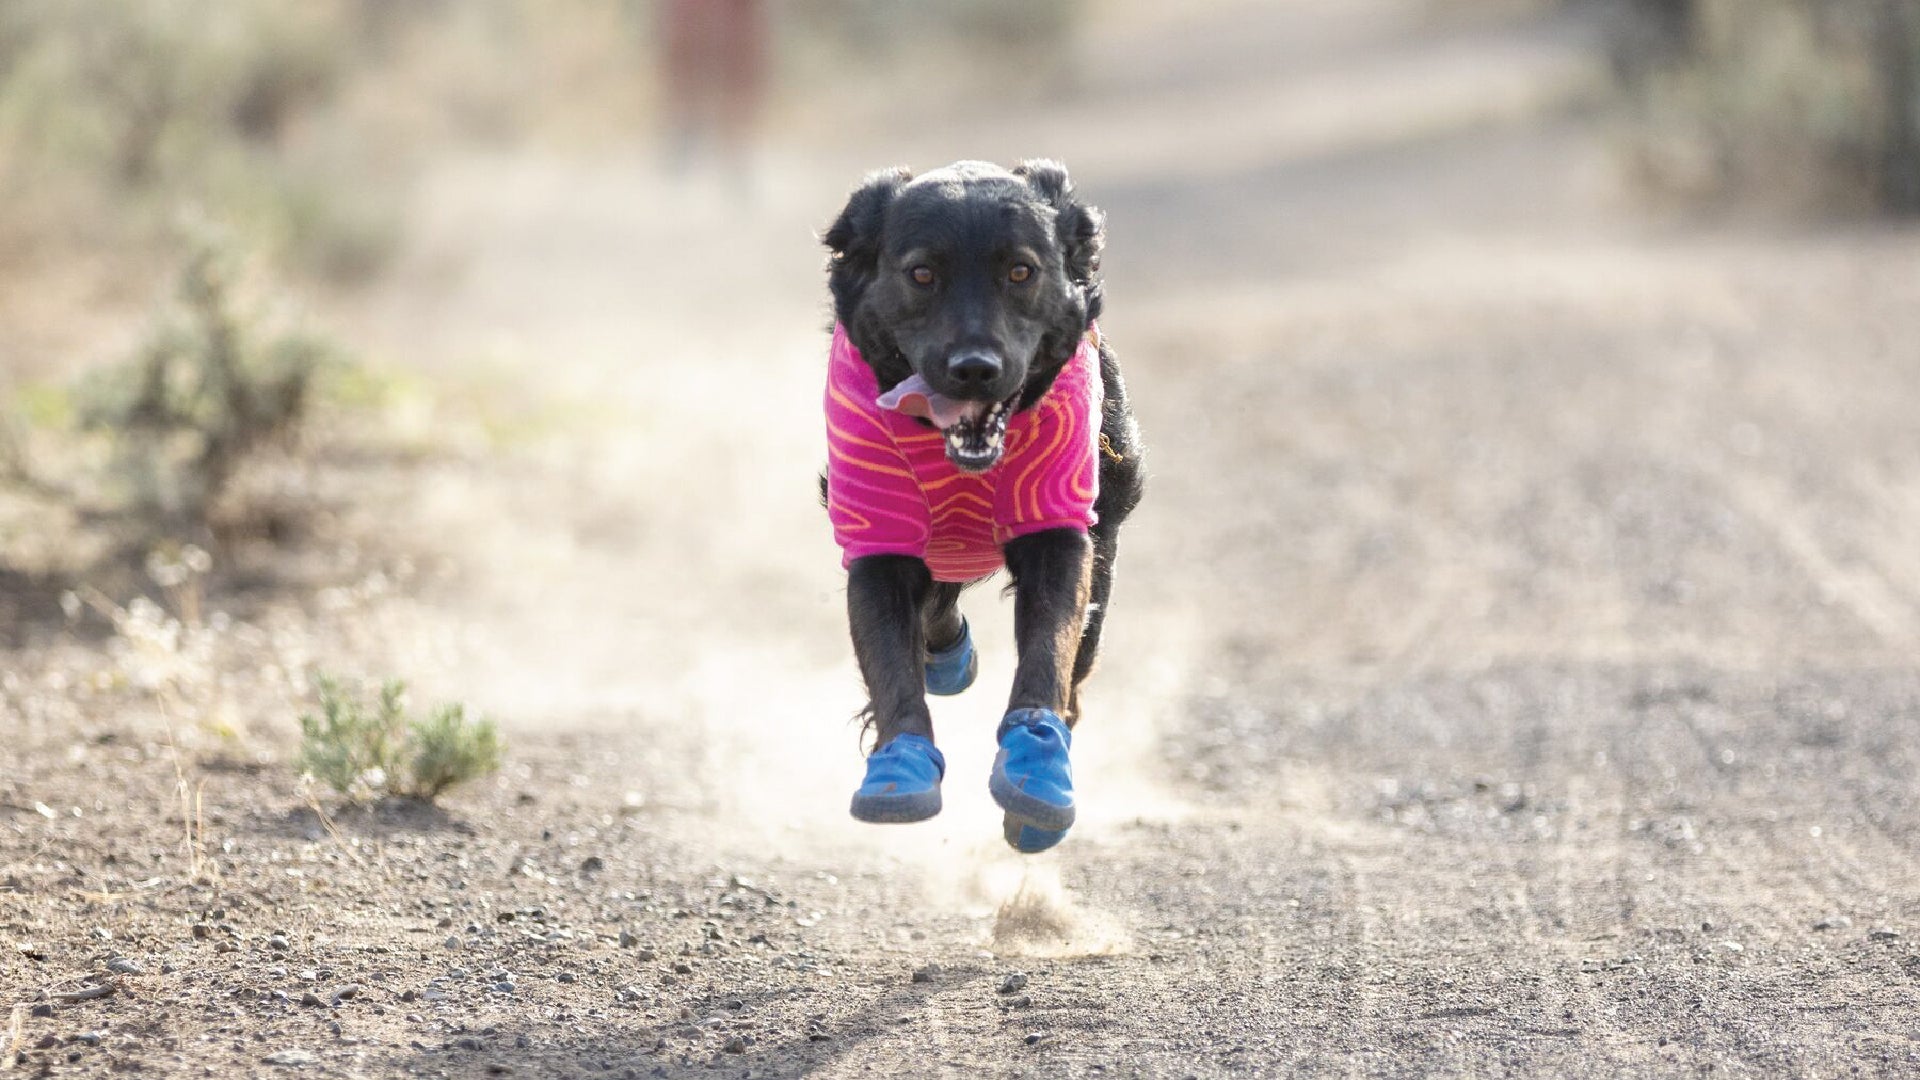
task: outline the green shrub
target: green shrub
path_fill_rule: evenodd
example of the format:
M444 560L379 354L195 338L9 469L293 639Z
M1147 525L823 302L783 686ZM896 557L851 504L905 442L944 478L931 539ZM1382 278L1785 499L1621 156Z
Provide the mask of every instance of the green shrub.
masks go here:
M431 800L449 787L497 771L500 765L502 748L494 722L485 719L468 720L464 704L454 703L437 708L426 719L410 723L408 727L409 744L412 748L410 793L417 797Z
M238 263L216 239L201 240L180 275L177 300L130 362L97 373L81 386L79 416L82 427L109 435L135 510L202 523L246 461L263 449L292 435L307 413L317 372L334 355L330 346L312 335L273 328L265 318L244 308L237 295Z
M404 684L394 679L383 684L377 704L370 707L329 677L316 677L316 688L320 701L320 713L301 715L302 742L297 767L350 799L363 800L378 796L389 789L402 758L405 737Z
M468 718L464 704L442 705L423 719L409 718L404 705L405 685L399 680L386 680L374 702L348 691L334 678L320 676L315 679L321 712L301 715L302 741L297 768L354 801L368 801L389 795L431 800L451 787L493 773L500 767L503 746L492 720Z

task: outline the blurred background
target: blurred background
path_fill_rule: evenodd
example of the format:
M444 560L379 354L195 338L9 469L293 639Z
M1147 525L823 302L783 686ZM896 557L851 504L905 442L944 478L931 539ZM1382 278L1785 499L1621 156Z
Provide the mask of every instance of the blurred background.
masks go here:
M1636 886L1719 837L1762 866L1822 867L1787 890L1913 916L1912 715L1920 700L1920 4L1912 0L656 0L139 0L3 0L0 17L0 791L9 804L97 799L103 783L166 794L200 775L230 824L298 807L291 747L317 671L410 684L501 718L508 766L474 806L558 788L584 805L647 807L646 828L705 850L892 859L948 882L957 850L997 859L998 817L976 797L914 832L862 830L843 813L860 765L838 555L815 497L827 315L817 233L869 169L1054 156L1109 218L1107 335L1122 356L1151 451L1149 498L1123 538L1116 612L1080 744L1089 817L1058 863L1085 896L1189 844L1219 860L1252 838L1154 832L1152 822L1244 815L1305 836L1367 868L1371 904L1453 894L1425 868L1475 866L1482 882L1533 880L1504 843L1611 844L1611 871L1555 871L1691 926L1700 895L1767 927L1767 883ZM969 604L988 657L979 692L936 713L956 776L984 775L1010 641L1005 605L984 589ZM1110 910L1135 929L1175 917L1114 894ZM1571 899L1546 935L1589 924Z
M1430 0L1162 5L1120 0L939 4L820 0L588 3L154 2L16 3L0 12L0 538L0 642L44 642L51 597L93 581L118 603L152 584L140 568L157 544L220 549L209 587L277 577L313 558L317 524L383 487L417 507L434 461L578 454L568 476L620 471L594 439L615 430L653 473L619 483L657 491L682 442L720 438L749 459L741 484L773 483L770 429L804 430L807 334L821 318L808 234L868 167L1043 155L1064 159L1114 218L1115 294L1169 374L1298 315L1305 295L1368 273L1428 274L1420 262L1469 255L1461 274L1514 274L1521 289L1578 293L1625 269L1594 250L1598 237L1713 235L1837 253L1900 236L1920 204L1915 5L1898 1ZM645 490L580 513L655 517ZM1269 408L1253 424L1286 441L1302 420ZM735 524L742 503L702 507ZM713 477L668 479L711 495Z

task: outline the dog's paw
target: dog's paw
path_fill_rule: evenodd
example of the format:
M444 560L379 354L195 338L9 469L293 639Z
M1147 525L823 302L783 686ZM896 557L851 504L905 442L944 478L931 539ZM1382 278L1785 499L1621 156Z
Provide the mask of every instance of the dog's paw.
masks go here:
M939 813L942 807L940 784L944 776L944 756L930 740L920 735L906 734L895 737L868 757L866 775L851 801L850 812L856 819L871 823L910 823L930 819Z
M990 779L990 794L1011 818L1040 830L1064 832L1076 819L1070 759L1071 734L1064 721L1050 709L1014 709L1005 716L996 737L1000 747Z

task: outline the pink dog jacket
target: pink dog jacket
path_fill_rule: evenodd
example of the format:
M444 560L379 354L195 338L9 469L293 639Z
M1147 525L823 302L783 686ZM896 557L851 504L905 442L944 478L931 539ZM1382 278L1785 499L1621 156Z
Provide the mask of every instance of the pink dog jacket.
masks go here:
M841 326L834 327L825 398L829 456L827 494L829 516L846 565L861 557L887 553L923 558L936 581L967 582L986 576L1003 567L1002 545L1015 538L1055 527L1085 530L1097 520L1093 508L1098 489L1099 418L1102 395L1095 331L1090 330L1040 402L1009 418L1002 458L980 475L961 472L947 459L942 432L912 416L880 405L878 381Z

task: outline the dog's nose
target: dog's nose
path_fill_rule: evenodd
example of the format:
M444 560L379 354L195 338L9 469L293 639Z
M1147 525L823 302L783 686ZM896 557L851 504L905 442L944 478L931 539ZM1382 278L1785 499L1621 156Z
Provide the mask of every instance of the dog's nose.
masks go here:
M976 351L956 355L948 361L948 376L957 384L964 387L982 386L992 383L1001 375L1003 368L1001 360L990 353Z

